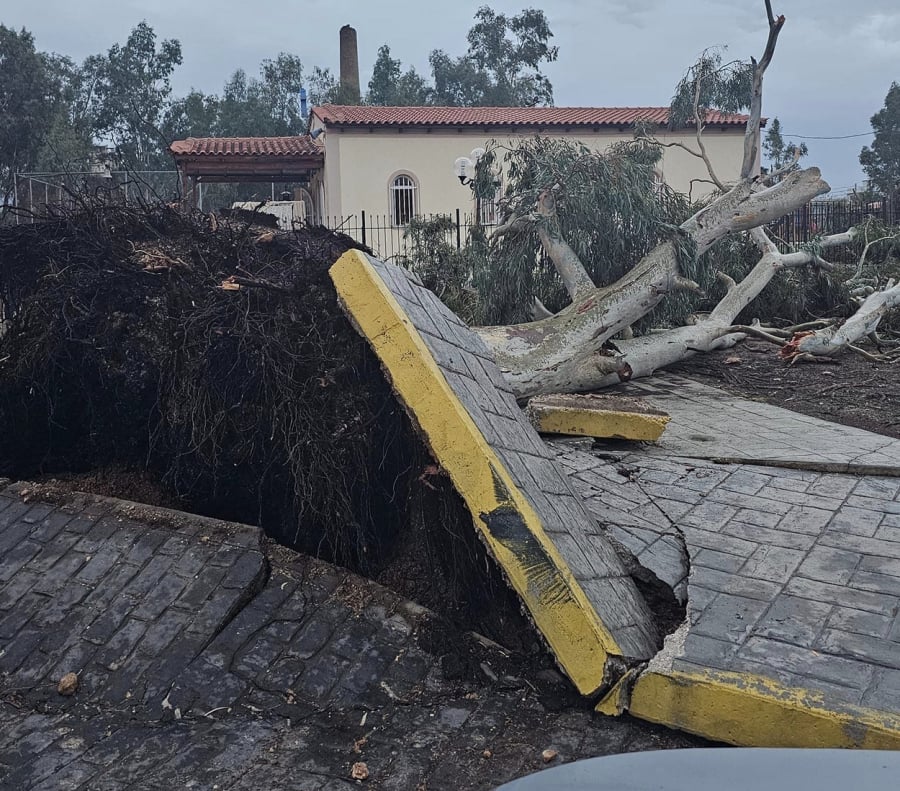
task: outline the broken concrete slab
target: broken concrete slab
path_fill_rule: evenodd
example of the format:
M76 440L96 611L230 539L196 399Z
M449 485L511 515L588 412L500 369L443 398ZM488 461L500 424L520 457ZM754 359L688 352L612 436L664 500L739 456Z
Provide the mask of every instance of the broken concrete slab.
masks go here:
M472 513L475 528L517 592L562 667L583 694L594 694L610 685L629 662L649 659L660 646L654 617L611 544L585 510L539 436L522 413L484 343L434 295L403 270L356 251L348 251L330 270L343 308L377 353L395 390L441 467L445 470Z
M900 476L900 440L803 415L778 407L734 396L720 389L699 383L674 374L660 373L651 378L633 381L616 387L614 392L643 399L672 416L666 432L649 452L685 458L698 458L735 463L758 464L837 473L843 472L887 476Z
M541 433L569 435L654 442L659 439L670 419L668 415L641 399L624 396L600 394L551 394L530 399L525 411L533 426Z
M512 396L485 348L438 299L400 270L352 252L336 264L332 273L347 311L376 349L398 394L472 511L475 525L504 568L560 662L583 691L598 680L584 671L610 659L609 641L632 636L634 589L624 584L625 555L686 600L688 616L647 663L618 664L618 672L605 674L598 710L612 715L626 710L639 717L741 745L900 747L900 664L896 659L897 578L899 486L893 478L867 478L679 457L673 448L628 454L626 444L597 458L564 441L559 460L570 471L570 487L559 486L557 464L534 449L534 431L524 431ZM802 461L813 451L788 454L797 426L781 414L777 461L787 466ZM828 461L852 466L857 458L874 465L885 440L860 433L861 452ZM553 585L536 593L526 570L540 567ZM692 411L710 426L714 405L702 395ZM600 524L593 528L571 489L581 489ZM573 622L588 639L576 642L559 629ZM577 571L587 558L601 578L593 581ZM725 422L720 435L731 439L738 424ZM752 411L732 403L754 427ZM500 531L491 522L492 515L503 515ZM692 413L682 408L683 425Z
M647 551L665 537L685 548L687 555L687 619L643 672L632 675L618 692L602 704L604 711L626 709L635 716L741 745L900 748L900 663L897 603L900 592L900 543L895 529L900 511L900 482L890 477L854 476L658 456L645 453L624 453L616 460L600 459L584 447L553 441L562 463L592 512L606 524L614 536L626 531L634 537L638 559L667 581L677 580L685 571L677 554L664 563Z

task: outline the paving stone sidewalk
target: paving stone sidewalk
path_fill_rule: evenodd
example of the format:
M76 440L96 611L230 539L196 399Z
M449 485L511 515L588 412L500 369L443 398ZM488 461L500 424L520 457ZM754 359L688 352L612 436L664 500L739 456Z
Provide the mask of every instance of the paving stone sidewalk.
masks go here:
M741 398L719 389L672 374L660 373L651 378L638 380L617 387L616 391L626 395L640 397L671 415L671 420L658 443L644 447L647 453L670 456L815 469L821 471L900 476L900 440L822 420L763 403Z
M713 669L757 674L789 687L819 691L836 710L851 705L897 714L900 709L900 478L857 476L664 457L641 452L597 457L586 440L551 442L596 519L686 601L689 623L674 645L674 670Z
M593 714L556 673L528 679L510 670L503 653L444 628L430 614L373 583L326 564L263 543L257 529L101 498L77 496L58 504L36 500L33 488L20 484L0 492L0 787L14 789L322 789L341 789L356 785L349 775L354 762L366 762L370 775L367 786L380 789L487 789L543 767L541 750L555 748L562 760L640 749L688 746L698 741L626 718L613 720ZM57 681L67 672L79 673L79 689L71 698L57 694ZM448 634L456 649L447 655Z

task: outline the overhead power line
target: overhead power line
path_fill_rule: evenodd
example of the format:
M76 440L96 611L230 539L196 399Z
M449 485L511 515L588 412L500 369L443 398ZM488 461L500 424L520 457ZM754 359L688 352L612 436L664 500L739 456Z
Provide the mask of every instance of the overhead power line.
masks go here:
M783 133L783 136L795 138L817 140L838 140L870 136L875 135L874 131L870 131L862 133L836 136L813 136L801 135L793 133Z

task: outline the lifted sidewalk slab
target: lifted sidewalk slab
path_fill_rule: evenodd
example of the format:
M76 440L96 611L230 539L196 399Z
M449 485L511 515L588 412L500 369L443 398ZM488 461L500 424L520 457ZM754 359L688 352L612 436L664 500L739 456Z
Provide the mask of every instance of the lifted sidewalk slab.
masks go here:
M589 696L605 689L630 661L650 659L660 644L652 615L612 546L586 511L540 438L523 415L483 342L431 292L400 269L355 250L344 254L330 271L344 310L376 352L398 396L436 458L471 511L476 530L522 600L560 664L582 693Z
M655 441L659 439L670 419L666 413L652 407L644 400L632 397L602 394L553 394L531 398L525 411L535 428L542 433L644 441Z
M634 675L601 705L606 713L626 709L637 717L713 738L746 746L900 748L900 479L888 477L856 476L665 457L642 452L601 459L572 442L553 441L560 460L591 511L615 537L687 601L687 620L643 672ZM674 543L682 552L665 552Z
M894 478L867 478L680 458L671 450L624 454L616 464L573 449L573 439L552 455L524 419L484 345L440 301L402 271L356 252L345 255L331 271L346 310L377 352L401 400L473 513L474 525L519 594L560 663L584 694L600 693L599 711L614 715L626 710L640 718L740 745L900 748L900 663L897 658L900 533L900 483ZM610 536L686 598L689 617L658 652L649 628L651 616L611 548ZM560 465L570 470L569 484L560 481ZM781 431L788 446L791 428L786 421ZM605 526L600 530L583 505ZM845 566L848 552L857 562Z
M672 417L663 438L649 452L686 458L701 458L727 463L759 464L824 472L900 476L900 440L808 416L775 406L738 397L719 389L672 374L660 373L649 379L639 380L618 386L613 392L626 396L640 397Z

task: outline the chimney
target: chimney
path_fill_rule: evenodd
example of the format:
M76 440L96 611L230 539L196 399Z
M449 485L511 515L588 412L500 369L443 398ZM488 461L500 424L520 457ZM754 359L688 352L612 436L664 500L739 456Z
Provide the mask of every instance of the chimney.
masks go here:
M349 25L344 25L340 30L340 101L345 104L359 104L360 100L359 67L358 60L357 34L355 29Z

